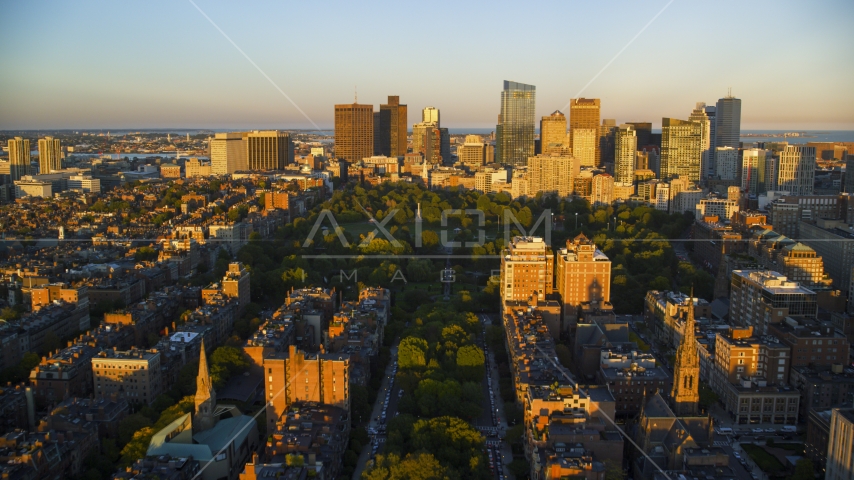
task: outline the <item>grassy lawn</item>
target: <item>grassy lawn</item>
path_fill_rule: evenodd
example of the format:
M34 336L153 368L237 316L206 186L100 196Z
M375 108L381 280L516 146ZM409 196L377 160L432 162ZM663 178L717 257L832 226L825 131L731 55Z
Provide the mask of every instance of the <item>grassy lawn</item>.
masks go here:
M800 454L804 453L804 443L779 443L775 442L771 444L766 445L770 448L776 448L796 452Z
M784 467L776 457L765 450L763 447L752 444L741 444L741 446L744 450L763 471L767 473L773 473L783 471Z
M638 335L633 332L629 332L629 337L630 341L637 343L639 349L644 352L648 352L650 350L650 346L641 339Z

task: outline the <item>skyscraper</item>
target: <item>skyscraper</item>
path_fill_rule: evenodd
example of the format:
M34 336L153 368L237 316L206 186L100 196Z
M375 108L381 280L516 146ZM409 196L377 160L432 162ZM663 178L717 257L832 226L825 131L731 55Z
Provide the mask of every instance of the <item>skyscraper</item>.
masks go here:
M47 136L38 140L39 161L39 174L45 174L49 173L53 170L60 170L62 166L60 140L49 136Z
M827 457L825 480L851 480L854 476L854 408L834 408L832 410L829 428Z
M846 166L845 175L844 192L854 194L854 155L845 153Z
M696 122L667 118L662 118L662 139L660 159L660 178L664 180L678 176L698 183L700 176L702 126Z
M705 103L699 101L689 117L689 120L699 123L701 128L700 148L701 152L701 169L700 180L703 181L709 176L708 171L710 170L709 166L712 162L714 156L713 147L711 144L710 131L711 130L710 121L705 110ZM714 168L712 174L714 176Z
M615 119L603 119L600 127L599 138L600 164L615 162L615 138L618 127Z
M335 154L337 158L352 162L359 161L373 155L374 149L374 118L372 105L354 103L352 104L335 104L335 125L334 129L335 145Z
M682 338L676 353L674 365L674 377L672 393L672 397L674 404L674 413L678 416L689 416L698 414L699 390L699 358L695 333L694 305L693 290L692 295L687 301L691 303L688 307L687 317L683 327Z
M257 131L249 132L245 137L244 144L246 148L246 156L249 170L283 170L285 166L293 162L294 151L292 142L290 136L287 132L283 132L276 130L270 131Z
M594 165L598 166L600 162L599 141L598 139L600 127L600 99L592 99L579 98L575 99L571 99L570 106L569 128L570 132L570 147L573 148L573 153L575 156L576 129L594 129L596 133L594 152Z
M473 171L477 171L481 169L485 162L485 145L482 138L477 135L466 135L463 145L458 146L457 151L458 163L467 167Z
M738 149L740 144L741 100L730 95L717 101L715 112L715 147L732 147Z
M540 138L541 152L544 154L561 153L561 149L566 148L568 149L568 145L565 145L567 128L567 121L565 115L557 110L550 115L541 117L540 128Z
M597 165L596 160L596 153L598 150L599 129L585 128L576 128L571 131L572 146L572 155L579 160L581 166L593 167Z
M814 179L816 163L815 147L811 147L800 145L788 145L780 154L778 179L777 186L779 190L788 191L790 195L796 196L801 195L813 195Z
M651 141L650 137L652 133L652 122L627 122L626 125L631 125L636 132L637 137L638 141L637 145L639 150L641 150L645 147L651 145Z
M30 147L30 141L21 137L15 137L8 141L10 168L10 176L12 181L20 180L24 176L30 174L30 164L31 160Z
M440 120L440 113L439 109L434 107L429 106L422 109L422 123L434 123L437 127L441 127Z
M448 129L439 129L434 122L423 122L413 125L412 142L413 152L423 154L425 162L432 164L443 164L449 157L443 156L444 142L448 141L446 133Z
M399 101L399 96L388 96L388 104L381 104L379 113L379 123L375 131L377 150L373 153L382 155L395 157L405 155L407 150L407 105L401 105Z
M738 162L738 149L730 147L716 147L715 151L716 167L716 176L721 180L737 180Z
M211 173L215 175L224 175L247 170L248 166L246 158L246 151L243 138L244 134L239 132L231 133L226 133L216 133L214 138L210 140Z
M528 158L534 155L535 92L535 86L505 80L503 90L501 94L501 111L496 129L497 136L496 151L496 161L502 164L514 166L522 166L526 164Z
M614 174L616 183L633 183L634 177L636 150L637 152L637 136L635 130L631 125L624 124L619 126L615 134L614 159Z
M706 165L707 169L705 173L706 176L713 176L715 173L715 167L714 150L717 146L716 131L716 106L706 105L705 108L705 113L709 120L710 162Z
M742 159L742 167L741 188L745 193L755 195L766 193L768 189L766 173L767 171L766 161L771 158L771 152L763 149L753 148L743 150Z

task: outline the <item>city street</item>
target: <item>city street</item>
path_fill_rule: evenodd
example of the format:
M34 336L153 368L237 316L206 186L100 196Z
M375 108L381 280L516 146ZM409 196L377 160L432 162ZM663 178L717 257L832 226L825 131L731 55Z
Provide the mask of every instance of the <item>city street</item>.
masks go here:
M399 387L394 384L393 379L396 372L398 348L396 343L391 349L391 360L383 373L384 377L371 414L371 420L366 427L368 431L371 442L363 447L352 478L355 480L360 478L369 460L377 453L381 453L383 445L386 439L385 428L389 420L395 416L397 409ZM384 405L388 397L388 407Z
M497 450L492 452L495 457L500 457L501 469L504 479L511 479L516 478L509 472L508 465L513 459L512 450L508 442L501 440L506 432L508 425L499 389L499 377L493 353L486 345L483 331L492 323L491 316L484 314L479 315L483 328L478 341L486 353L487 377L484 381L484 411L476 426L485 426L497 428L498 437L487 437L488 446L497 444ZM492 412L498 413L494 419L498 422L493 422ZM503 478L496 474L496 478ZM490 394L490 385L492 390Z

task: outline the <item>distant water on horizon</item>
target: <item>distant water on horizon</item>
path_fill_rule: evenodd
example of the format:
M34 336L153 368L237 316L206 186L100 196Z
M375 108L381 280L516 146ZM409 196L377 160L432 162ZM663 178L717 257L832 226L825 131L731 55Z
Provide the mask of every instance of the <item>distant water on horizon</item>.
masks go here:
M791 144L797 143L820 142L854 142L854 130L802 130L791 129L787 130L742 130L741 141L746 142L781 141L787 141ZM449 134L467 134L488 135L496 129L492 128L449 128ZM805 136L793 137L784 137L783 134L794 132L800 133ZM744 136L744 134L755 134L768 135L763 137L749 136ZM661 129L653 129L653 133L660 133Z
M786 141L792 144L802 144L810 142L854 142L854 131L846 130L742 130L741 142L745 142ZM783 133L793 133L794 131L804 136L792 137L784 137ZM744 134L757 134L768 135L763 137L751 136L744 136Z

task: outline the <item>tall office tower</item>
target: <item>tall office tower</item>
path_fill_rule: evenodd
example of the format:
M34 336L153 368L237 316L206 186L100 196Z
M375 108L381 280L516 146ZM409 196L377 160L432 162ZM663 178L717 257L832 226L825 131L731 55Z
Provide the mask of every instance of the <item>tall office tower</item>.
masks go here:
M631 125L636 132L637 137L638 141L638 149L642 149L645 147L650 145L652 130L652 122L627 122L626 125Z
M816 163L815 147L811 147L800 145L788 145L780 154L778 169L779 169L777 186L779 190L788 191L790 195L796 196L801 195L813 195L814 179Z
M709 127L710 159L705 175L712 176L715 174L715 162L714 155L717 144L716 133L716 106L707 105L705 108L705 113L709 120Z
M534 155L535 92L535 86L505 80L503 90L501 94L501 111L496 129L497 136L496 149L496 161L501 164L515 166L522 166L526 164L528 158Z
M540 155L529 157L527 162L528 180L528 194L533 196L539 193L546 195L556 195L562 198L572 195L574 190L574 179L578 176L580 169L579 162L573 156L552 154L550 155Z
M845 175L844 192L854 194L854 155L846 153L845 156L846 164Z
M428 106L422 110L422 123L434 123L437 127L441 127L440 118L440 112L438 108Z
M633 183L638 139L635 130L631 125L624 124L620 125L615 135L614 158L614 175L616 183Z
M379 124L375 126L374 136L375 134L377 148L379 148L373 153L392 157L403 156L407 153L407 105L401 105L399 101L399 96L388 96L388 104L381 104L378 114L379 120Z
M705 103L699 101L689 117L689 120L699 123L701 127L700 150L701 148L701 173L700 178L702 182L709 176L708 171L710 170L709 166L712 162L714 157L713 147L710 142L710 120L705 111ZM716 168L711 168L713 176Z
M611 269L611 260L597 248L595 244L582 234L566 241L566 247L558 250L556 258L556 270L555 287L560 296L564 307L564 318L578 318L574 314L582 304L596 302L601 306L610 301ZM573 327L575 322L570 322Z
M765 187L766 191L778 191L779 158L769 153L766 155L765 162Z
M613 164L615 161L615 149L616 135L618 127L615 119L603 119L600 127L599 138L600 164L609 163Z
M30 164L31 160L30 147L30 141L21 137L15 137L8 141L10 168L10 176L12 181L20 180L24 176L30 174Z
M360 161L373 155L374 149L374 124L373 105L352 103L354 104L341 104L335 105L335 123L334 140L336 158L343 159L350 162Z
M700 178L701 146L702 126L697 122L667 118L662 118L662 137L660 159L660 178L664 180L676 177L686 178L693 182L698 182Z
M293 163L294 149L289 133L276 130L270 131L254 131L247 134L244 141L248 166L248 170L283 170L286 165Z
M59 139L55 139L52 137L48 136L38 140L39 162L39 174L45 174L49 173L53 170L60 170L62 166L61 147Z
M738 149L730 147L716 147L714 157L716 160L716 175L721 180L737 180L738 164Z
M571 131L572 155L579 160L581 166L587 166L592 167L596 166L596 153L598 150L599 129L576 128Z
M540 140L541 150L542 154L561 153L561 149L568 149L568 145L565 145L567 128L567 121L564 114L557 110L550 115L541 117L540 128Z
M442 157L444 163L449 164L451 160L450 137L448 128L438 128L439 133L440 145L440 153Z
M830 417L825 480L851 480L854 476L854 408L833 408Z
M554 258L552 250L541 237L530 237L516 236L511 239L509 245L504 248L501 257L500 277L501 281L502 305L509 301L526 301L533 296L538 300L544 300L546 295L553 292Z
M572 148L575 155L576 129L595 129L596 135L594 153L594 166L600 165L600 154L598 146L599 142L598 138L600 127L600 99L591 99L580 98L576 99L571 99L570 106L569 128L570 132L570 147Z
M442 130L447 130L438 128L434 123L422 123L413 125L412 142L412 148L414 153L419 153L423 154L426 163L435 164L441 164L447 159L442 155L443 147L443 140L448 141L443 136Z
M767 183L768 178L766 175L767 169L766 162L771 156L771 152L763 149L753 148L743 150L742 159L742 166L741 189L747 194L757 195L765 193L769 190Z
M248 165L246 157L246 151L243 138L244 133L216 133L214 138L210 140L211 173L215 175L223 175L232 174L238 171L244 171L248 169Z
M672 397L674 404L674 413L678 416L698 415L700 369L699 368L699 358L695 333L694 305L689 305L686 320L683 326L682 339L676 353L674 365L674 377L672 393ZM688 301L694 304L693 291Z
M457 151L458 163L467 167L473 171L477 171L481 169L486 162L486 149L482 138L477 135L467 135L463 144L457 147Z
M738 149L740 144L741 100L730 95L717 101L715 112L715 123L716 121L715 133L716 147L728 146Z

